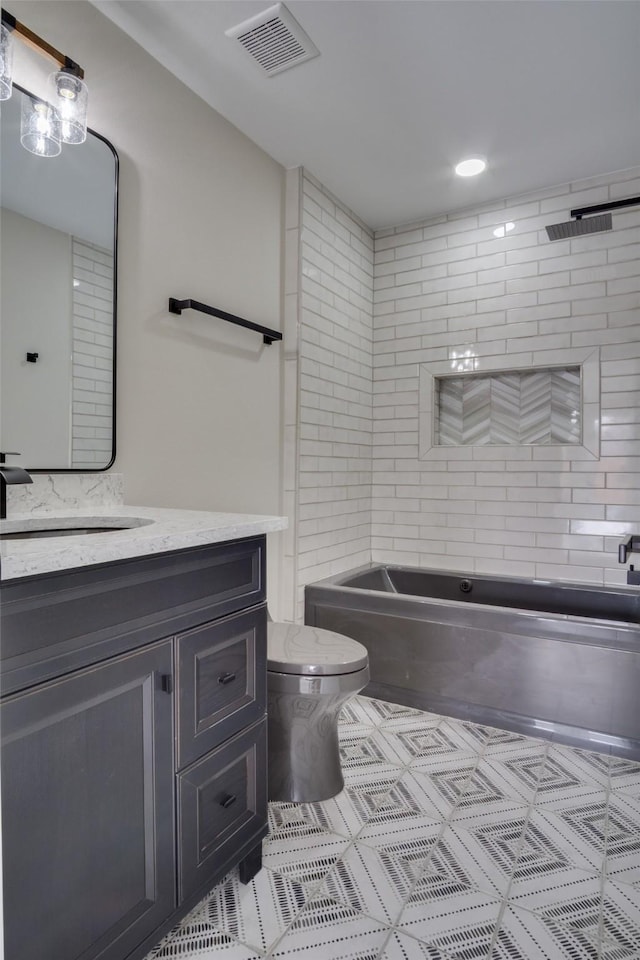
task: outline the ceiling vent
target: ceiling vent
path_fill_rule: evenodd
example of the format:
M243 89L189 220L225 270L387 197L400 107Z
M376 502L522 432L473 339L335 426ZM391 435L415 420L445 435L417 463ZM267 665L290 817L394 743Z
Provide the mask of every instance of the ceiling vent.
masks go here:
M238 41L243 48L268 76L272 76L298 65L319 55L319 51L311 41L292 15L282 3L277 3L261 13L226 31L226 36Z

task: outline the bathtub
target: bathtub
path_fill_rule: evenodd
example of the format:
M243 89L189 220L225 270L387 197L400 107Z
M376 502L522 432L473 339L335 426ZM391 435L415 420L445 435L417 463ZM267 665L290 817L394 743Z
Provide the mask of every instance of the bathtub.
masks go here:
M406 567L370 565L308 585L305 589L305 622L345 634L365 644L369 652L371 681L363 694L471 721L640 760L640 589L603 587L433 571Z

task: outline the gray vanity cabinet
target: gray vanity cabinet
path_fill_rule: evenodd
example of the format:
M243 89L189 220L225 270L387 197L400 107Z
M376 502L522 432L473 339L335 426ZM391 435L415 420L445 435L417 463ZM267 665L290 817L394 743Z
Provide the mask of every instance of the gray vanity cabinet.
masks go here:
M2 733L2 800L5 939L5 960L58 960L83 957L123 958L174 909L172 700L162 687L162 677L171 674L172 658L171 644L166 642L5 699L0 710Z
M236 864L245 882L261 867L261 840L267 834L265 537L251 538L2 583L0 704L5 960L140 960Z

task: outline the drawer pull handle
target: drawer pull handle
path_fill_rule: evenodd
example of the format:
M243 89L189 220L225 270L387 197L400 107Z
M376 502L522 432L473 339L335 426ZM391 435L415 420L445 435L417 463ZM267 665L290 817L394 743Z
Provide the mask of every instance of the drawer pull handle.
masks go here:
M236 673L225 673L218 678L218 682L223 685L233 682L236 678Z
M237 799L236 795L228 795L224 800L220 801L220 805L226 809L230 807L235 803Z

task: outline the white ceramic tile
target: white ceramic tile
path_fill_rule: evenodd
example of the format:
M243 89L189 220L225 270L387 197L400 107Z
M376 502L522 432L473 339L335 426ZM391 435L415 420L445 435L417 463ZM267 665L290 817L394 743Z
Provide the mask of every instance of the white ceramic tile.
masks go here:
M442 778L445 782L436 782L434 777L408 771L404 772L393 785L378 805L368 824L398 822L412 816L425 816L432 820L445 820L451 813L456 799L458 768L454 770L452 766Z
M486 826L524 817L528 809L528 804L519 797L513 798L507 795L510 791L503 790L503 786L495 775L489 776L479 769L472 773L461 792L451 816L451 824L474 829L480 826Z
M412 765L415 770L428 770L433 763L450 758L460 761L465 758L472 762L476 759L473 742L466 738L463 731L446 722L438 724L410 723L396 724L392 727L388 726L381 728L386 736L384 741L389 759L395 755L399 763Z
M513 749L507 750L505 745L488 747L477 768L477 772L483 776L487 784L493 784L497 792L507 800L527 804L531 802L535 796L544 761L544 747L535 743L528 746L517 744L509 744Z
M207 919L205 906L201 904L176 928L169 933L148 955L146 960L174 960L185 957L201 960L209 960L213 955L228 960L255 960L264 955L248 947L222 931L213 928Z
M386 924L393 924L398 917L411 892L417 878L417 870L411 863L375 849L365 844L354 843L326 876L316 896L327 896Z
M389 927L327 897L318 897L311 901L270 955L273 959L298 958L303 955L320 957L324 960L357 960L357 958L376 957L389 935Z
M597 943L577 930L572 930L559 924L545 920L534 914L516 907L509 906L503 914L498 935L491 953L492 960L508 960L512 957L525 958L531 960L598 960L599 954Z
M445 827L437 843L432 850L427 863L425 872L449 880L453 883L479 889L493 896L504 897L508 889L512 871L516 863L526 823L526 810L495 824L482 824L468 830L454 821Z
M406 762L397 742L397 737L378 728L364 728L362 732L343 734L340 738L340 751L343 771L355 771L375 767L380 764L402 767Z
M575 803L565 804L563 809L554 811L534 809L529 818L525 835L525 844L534 837L546 839L553 852L558 851L568 864L592 873L602 872L605 856L606 814L606 799L601 802Z
M417 869L424 866L445 827L444 821L420 813L408 812L406 816L374 819L368 822L357 835L358 844L364 844L392 857L410 864Z
M621 791L611 793L607 811L606 838L606 856L605 871L612 881L633 885L640 896L640 797L628 795Z
M602 930L603 942L612 951L610 956L616 956L612 949L614 945L623 950L631 951L626 956L640 956L640 900L637 890L612 881L606 881L604 885L602 909ZM625 956L623 952L619 955Z
M308 898L308 891L301 885L263 867L249 884L242 884L239 880L237 871L232 871L225 881L217 886L200 910L199 917L206 920L218 932L224 933L257 951L266 951L278 941L303 908Z
M610 757L607 755L580 749L572 748L557 744L550 744L547 754L546 764L557 763L569 771L582 784L594 784L606 789L609 781L610 767Z
M313 890L319 885L338 858L344 853L350 842L347 838L334 834L325 832L309 831L306 835L300 831L293 836L285 836L281 834L273 839L269 837L263 843L263 864L272 871L302 885L308 890Z
M601 874L582 870L568 863L547 836L540 836L540 846L533 845L533 835L529 834L523 850L516 866L508 894L509 904L547 916L555 916L556 922L563 922L562 911L569 917L573 905L585 905L592 915L599 918L603 880ZM557 854L554 858L554 848Z
M500 911L501 901L469 886L454 883L437 875L425 874L417 885L409 901L402 912L396 926L397 931L406 933L440 949L448 956L456 956L456 949L480 942L489 947Z
M640 763L626 760L620 758L610 757L610 786L613 792L617 792L637 798L640 798Z
M437 947L422 942L404 933L394 930L385 944L382 952L377 960L448 960L444 953Z

